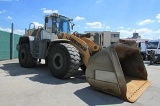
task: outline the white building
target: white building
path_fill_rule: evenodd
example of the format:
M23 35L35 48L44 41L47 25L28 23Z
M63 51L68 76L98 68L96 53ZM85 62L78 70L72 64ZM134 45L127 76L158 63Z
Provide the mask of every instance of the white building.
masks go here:
M85 31L85 33L93 33L91 34L97 33L101 33L102 35L103 41L103 45L106 47L110 46L112 43L119 42L120 36L120 32L116 32L106 31Z

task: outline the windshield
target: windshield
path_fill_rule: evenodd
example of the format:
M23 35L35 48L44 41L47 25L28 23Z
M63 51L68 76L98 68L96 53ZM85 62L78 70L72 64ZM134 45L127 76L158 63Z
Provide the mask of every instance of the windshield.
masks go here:
M147 49L157 49L158 45L159 42L148 42L147 47Z
M70 20L69 22L68 18L62 17L60 17L59 30L60 32L69 33L70 33Z
M68 33L70 34L70 23L69 19L62 16L58 18L53 17L52 23L53 22L50 26L52 25L52 30L53 34L55 32L57 32L57 30L61 32ZM48 23L51 23L49 20ZM47 23L47 25L48 25L48 24Z

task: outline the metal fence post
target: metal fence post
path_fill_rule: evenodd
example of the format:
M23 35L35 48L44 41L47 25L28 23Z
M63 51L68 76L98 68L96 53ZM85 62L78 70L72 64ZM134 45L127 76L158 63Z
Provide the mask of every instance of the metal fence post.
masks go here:
M10 39L10 59L14 59L14 30L13 32L14 28L14 24L12 22L11 26L11 30Z

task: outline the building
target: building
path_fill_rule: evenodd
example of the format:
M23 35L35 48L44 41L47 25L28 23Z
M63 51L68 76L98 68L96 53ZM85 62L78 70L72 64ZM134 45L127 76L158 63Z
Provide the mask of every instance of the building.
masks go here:
M106 48L107 47L116 42L119 42L120 34L120 32L116 32L106 31L85 31L85 33L92 33L93 34L98 33L102 34L103 42L104 40L103 44ZM95 38L90 38L93 39Z
M144 61L146 58L146 53L147 41L148 43L149 39L141 39L141 36L140 38L139 33L133 33L133 37L129 38L125 38L121 40L134 41L136 42L136 46L139 48L141 55Z
M132 38L136 39L140 38L139 33L135 33L137 32L133 33L133 37Z
M139 42L146 42L150 40L148 39L141 39L140 35L138 34L140 33L135 33L137 32L133 33L133 37L129 38L124 38L121 40L129 40Z

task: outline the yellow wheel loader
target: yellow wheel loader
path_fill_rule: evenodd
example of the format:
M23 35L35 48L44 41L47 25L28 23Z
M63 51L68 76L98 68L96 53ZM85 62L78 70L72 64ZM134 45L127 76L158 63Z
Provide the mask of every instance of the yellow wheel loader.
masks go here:
M144 65L140 55L139 51L129 43L124 42L122 43L116 43L106 48L103 44L105 42L104 37L100 34L96 34L96 38L95 35L87 33L88 34L79 34L78 32L70 33L73 28L74 24L72 23L72 19L56 13L45 16L44 27L35 28L35 26L32 22L29 27L24 36L20 37L19 41L17 45L18 57L20 66L27 68L32 67L36 65L38 59L44 59L54 77L62 79L67 78L74 76L80 66L84 70L86 74L86 78L89 84L96 89L101 91L106 92L121 98L121 99L126 100L130 102L134 102L145 90L149 85L147 78L147 72ZM90 38L91 36L96 39L92 40ZM31 26L33 27L31 30Z

